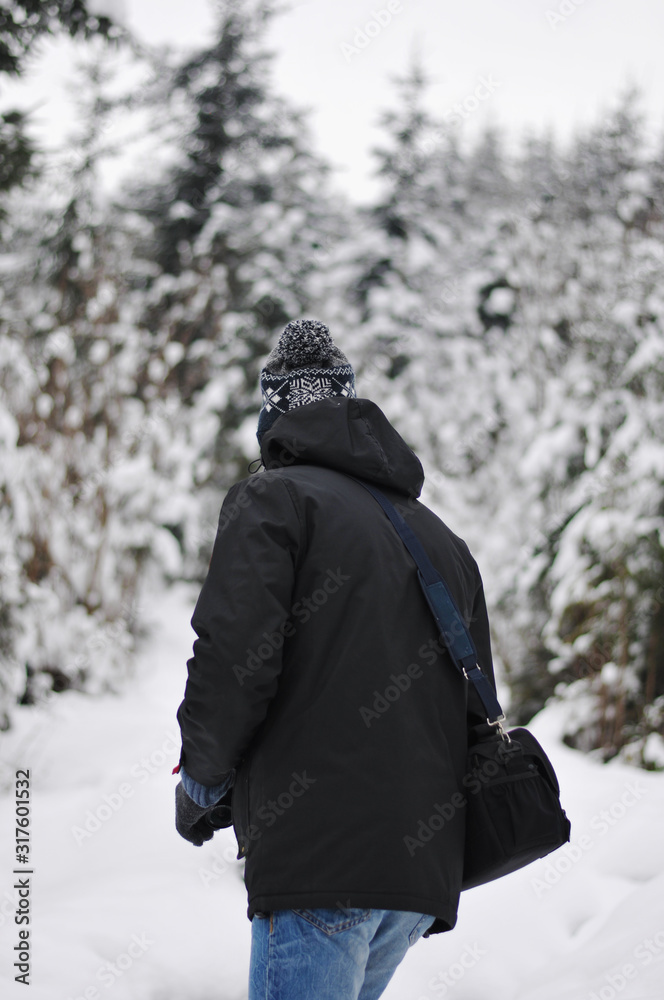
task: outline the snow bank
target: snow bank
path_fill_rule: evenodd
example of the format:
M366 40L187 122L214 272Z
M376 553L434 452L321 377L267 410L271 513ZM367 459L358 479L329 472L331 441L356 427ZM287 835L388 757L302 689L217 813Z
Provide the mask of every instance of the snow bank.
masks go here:
M240 1000L245 997L250 938L246 899L233 834L223 830L199 850L180 839L173 826L174 765L180 752L175 712L184 691L186 663L194 636L188 625L197 592L180 585L152 605L153 638L124 694L96 699L70 692L56 697L46 710L20 709L15 730L1 737L5 789L19 766L32 769L32 981L29 994L13 980L13 946L19 941L15 924L13 794L3 792L0 834L0 992L7 998L30 996L30 1000L212 1000ZM560 708L544 710L532 725L550 753L561 780L563 802L572 821L572 842L565 849L499 882L463 893L456 930L420 942L408 955L384 995L387 1000L482 1000L498 994L502 1000L632 1000L664 996L664 879L661 840L664 823L664 777L616 763L604 766L558 742Z

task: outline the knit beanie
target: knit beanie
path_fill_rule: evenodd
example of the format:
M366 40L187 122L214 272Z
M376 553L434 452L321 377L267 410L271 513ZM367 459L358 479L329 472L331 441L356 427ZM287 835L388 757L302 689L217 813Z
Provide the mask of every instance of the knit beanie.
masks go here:
M260 375L260 386L263 402L259 417L257 435L259 445L263 435L281 414L300 406L331 396L355 397L355 374L348 360L332 341L328 327L318 320L298 319L288 323L281 335L275 348L268 357Z

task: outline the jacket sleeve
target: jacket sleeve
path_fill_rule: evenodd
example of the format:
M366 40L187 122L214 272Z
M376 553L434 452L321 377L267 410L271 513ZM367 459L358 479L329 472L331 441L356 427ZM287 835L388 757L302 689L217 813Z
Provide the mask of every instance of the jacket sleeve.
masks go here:
M492 657L489 622L483 586L478 570L479 585L475 595L471 622L469 626L469 630L477 652L479 665L495 691L496 687ZM468 702L468 725L473 726L486 722L486 712L480 699L473 685L469 683Z
M287 486L280 477L265 473L232 486L224 501L208 573L190 622L197 635L190 660L184 698L177 713L182 735L181 764L196 782L213 787L227 779L246 753L277 690L284 640L295 630L290 619L297 558L301 543L299 517Z

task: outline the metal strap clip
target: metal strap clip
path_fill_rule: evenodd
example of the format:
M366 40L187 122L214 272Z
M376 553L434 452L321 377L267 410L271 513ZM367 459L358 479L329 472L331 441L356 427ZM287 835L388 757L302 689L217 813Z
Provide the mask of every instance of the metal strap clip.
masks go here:
M496 721L490 721L487 717L487 723L488 725L497 727L497 729L501 737L505 742L510 743L512 742L508 732L504 729L502 723L507 720L503 713Z

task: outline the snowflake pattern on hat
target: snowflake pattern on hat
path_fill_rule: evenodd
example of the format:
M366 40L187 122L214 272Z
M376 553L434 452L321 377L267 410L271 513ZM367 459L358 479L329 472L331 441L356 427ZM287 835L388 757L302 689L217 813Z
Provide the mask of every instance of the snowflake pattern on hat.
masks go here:
M304 376L300 378L292 379L290 383L289 400L290 407L304 405L332 394L332 382L329 378Z
M284 413L293 408L331 396L342 396L355 397L354 374L350 365L332 369L304 369L292 372L287 375L276 375L264 372L261 378L261 386L263 401L263 409L269 412L273 410Z

